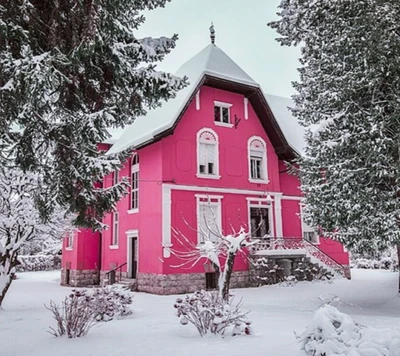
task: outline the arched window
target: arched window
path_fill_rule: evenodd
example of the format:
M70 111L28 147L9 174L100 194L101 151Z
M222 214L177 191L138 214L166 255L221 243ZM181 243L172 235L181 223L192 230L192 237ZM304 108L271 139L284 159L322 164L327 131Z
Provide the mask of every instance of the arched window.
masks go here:
M249 172L249 181L255 183L268 183L267 159L266 148L266 142L260 137L254 136L249 139L248 144L248 150Z
M216 133L211 129L201 129L197 134L197 177L201 178L220 179L219 170L218 137Z
M129 213L137 212L139 208L139 158L138 153L135 153L133 157L132 156L131 175L131 197L130 208Z

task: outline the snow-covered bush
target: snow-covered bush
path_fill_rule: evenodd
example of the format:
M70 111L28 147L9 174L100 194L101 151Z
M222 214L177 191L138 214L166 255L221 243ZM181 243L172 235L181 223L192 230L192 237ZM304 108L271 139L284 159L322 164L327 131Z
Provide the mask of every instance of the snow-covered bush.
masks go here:
M340 312L337 308L326 304L317 310L311 323L302 334L297 337L305 354L311 356L363 356L368 355L375 356L396 356L400 354L400 333L392 330L388 330L370 329L355 322L347 315Z
M251 325L246 316L249 313L240 311L241 305L241 301L234 306L232 297L227 301L223 299L217 291L197 291L193 294L183 299L178 297L174 306L177 310L176 314L180 319L181 325L193 324L197 329L201 336L203 336L208 333L224 335L228 329L232 329L232 336L244 334L249 335L251 332Z
M22 255L18 256L18 261L21 263L15 267L17 272L34 271L43 271L56 270L61 268L61 255L51 255L39 254L37 255Z
M399 263L397 253L397 248L393 247L382 252L378 252L374 254L367 254L351 253L351 268L370 269L382 269L394 271L399 271Z
M66 335L70 338L85 336L93 325L102 321L109 321L117 317L123 317L132 314L130 307L133 297L133 293L126 288L114 285L95 289L91 294L86 290L72 290L72 293L65 298L60 308L56 303L50 301L50 307L44 306L53 313L53 317L57 323L57 329L50 327L50 333L57 337Z
M130 306L132 304L133 294L128 288L120 286L114 285L110 285L108 286L94 289L93 296L93 305L95 317L96 321L109 321L115 318L131 315L132 313Z
M93 305L94 297L87 294L86 290L72 290L72 293L65 298L60 308L54 301L50 301L50 307L44 306L53 313L53 317L57 323L57 329L50 327L50 333L57 337L65 335L69 338L81 337L87 335L92 326L96 323L95 315Z

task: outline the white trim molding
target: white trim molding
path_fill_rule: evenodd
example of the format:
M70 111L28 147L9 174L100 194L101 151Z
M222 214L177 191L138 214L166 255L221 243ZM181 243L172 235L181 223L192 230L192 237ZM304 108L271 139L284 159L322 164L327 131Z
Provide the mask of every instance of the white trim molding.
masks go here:
M272 207L272 203L265 198L255 198L247 197L246 200L247 200L248 218L248 225L249 233L251 233L251 208L255 208L266 209L268 210L268 220L270 229L269 236L274 237L275 237L274 215L274 213Z
M243 189L225 188L220 188L200 186L172 184L167 183L162 186L167 187L173 190L190 191L194 191L210 193L230 194L251 195L257 195L261 200L262 198L266 199L265 194L265 190L247 190ZM268 191L268 193L271 197L278 196L282 196L282 192L272 192Z
M248 120L248 105L249 101L248 98L245 97L244 100L244 116L245 120Z
M298 196L294 196L282 195L282 200L296 200L300 201L304 199L303 197Z
M133 230L128 230L125 232L127 236L127 268L128 276L131 276L132 270L132 249L133 239L137 238L137 243L136 248L137 246L138 251L136 251L137 259L137 268L136 273L138 273L139 269L139 260L140 256L139 251L139 232L138 228Z
M200 89L199 89L196 94L195 98L195 102L196 110L200 110Z
M215 240L219 237L213 234L222 233L222 206L221 201L224 196L212 195L195 194L196 200L196 204L197 236L197 244L204 242L204 237L202 233L201 224L201 220L200 211L202 207L207 207L211 209L216 208L215 216L212 217L216 225L218 231L214 231L210 228L211 231L207 232L211 241ZM207 218L207 214L204 212L204 218ZM209 221L207 224L210 225Z
M172 247L171 232L171 207L172 203L171 198L171 186L164 184L162 186L162 237L163 257L168 259L171 255L170 247Z
M109 245L109 249L119 249L119 245Z
M231 128L234 126L232 123L227 123L215 121L215 125L218 126L224 127Z
M248 139L248 176L249 182L254 183L261 183L266 184L269 182L268 177L267 146L266 143L261 137L257 136L253 136ZM259 178L254 178L253 175L254 171L257 175L257 168L252 164L253 160L259 163Z
M229 108L233 106L233 104L225 102L218 101L214 100L214 106L225 107L225 108Z
M276 237L283 237L283 233L282 214L281 197L280 195L276 195L274 200L275 220L275 225L276 229L275 234L276 232Z

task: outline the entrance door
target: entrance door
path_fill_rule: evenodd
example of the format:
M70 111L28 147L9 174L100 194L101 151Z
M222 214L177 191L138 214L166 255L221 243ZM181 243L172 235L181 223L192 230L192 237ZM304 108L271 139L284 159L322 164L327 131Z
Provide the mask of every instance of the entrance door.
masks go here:
M131 237L131 255L130 253L131 258L130 278L136 278L137 272L137 268L138 262L137 264L138 258L138 241L137 237L133 237L132 239Z
M251 207L250 209L251 237L257 238L261 238L265 236L270 234L269 213L269 209L260 207L260 208Z

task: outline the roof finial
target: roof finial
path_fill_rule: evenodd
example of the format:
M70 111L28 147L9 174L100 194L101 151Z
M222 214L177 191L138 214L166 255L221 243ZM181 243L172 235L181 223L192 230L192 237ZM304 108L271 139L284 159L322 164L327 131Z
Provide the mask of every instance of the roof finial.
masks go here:
M214 44L215 44L215 31L214 26L212 21L211 24L210 29L209 27L210 33L211 43Z

